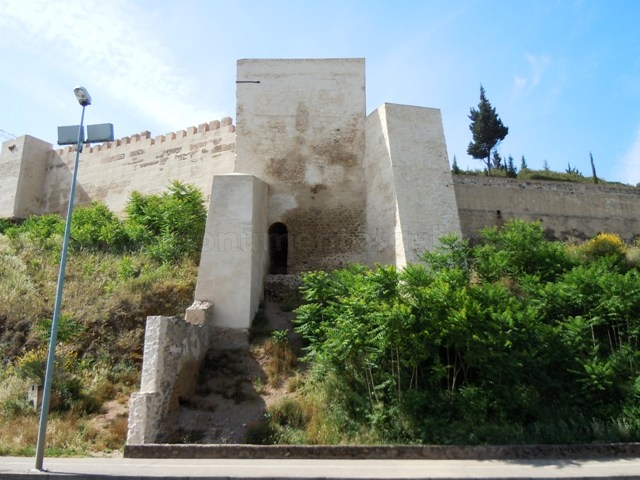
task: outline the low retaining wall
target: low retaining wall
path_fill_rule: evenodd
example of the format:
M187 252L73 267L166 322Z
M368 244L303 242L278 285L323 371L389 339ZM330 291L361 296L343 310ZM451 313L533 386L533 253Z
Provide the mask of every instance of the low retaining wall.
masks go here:
M297 274L275 275L271 274L266 276L264 284L264 297L265 301L273 302L282 305L289 305L292 307L297 307L303 303L303 299L300 288L303 284L301 275Z
M611 457L622 458L640 458L640 442L619 444L536 445L511 445L453 446L360 446L270 445L266 446L256 445L172 445L168 444L126 445L123 453L126 458L231 458L256 459L413 459L442 460L451 459L460 460L554 459L603 458Z
M640 189L626 186L535 180L525 180L495 177L460 175L452 175L463 236L467 238L475 238L482 227L502 226L508 220L540 221L548 238L561 241L581 241L593 237L600 232L617 233L624 241L633 242L640 234Z

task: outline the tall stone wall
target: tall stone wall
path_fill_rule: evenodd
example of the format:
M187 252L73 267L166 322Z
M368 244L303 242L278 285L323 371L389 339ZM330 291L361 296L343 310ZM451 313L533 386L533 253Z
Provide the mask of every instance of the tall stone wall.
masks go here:
M254 175L269 185L268 225L280 222L286 226L288 233L288 273L294 273L306 270L340 267L354 261L365 261L363 234L365 226L365 185L363 165L364 152L365 92L364 59L334 59L326 60L238 60L236 172Z
M214 304L214 326L248 329L258 308L262 293L267 264L267 185L252 175L231 174L214 176L211 199L201 257L195 296L195 300Z
M52 153L51 144L31 136L25 135L13 140L3 142L0 154L0 218L24 218L33 213L40 213L46 174L45 164Z
M565 241L581 240L592 237L600 232L611 232L619 234L626 242L640 236L640 189L631 187L560 182L510 179L481 176L455 175L453 177L463 236L471 238L475 237L479 229L485 226L499 226L508 220L516 218L528 221L541 221L549 238Z
M80 157L76 203L81 204L94 200L103 201L115 212L123 211L130 193L135 190L145 194L163 192L169 183L176 180L192 184L201 189L208 202L213 174L232 173L235 156L235 127L229 117L222 120L151 138L149 131L93 147L85 147ZM75 146L52 152L46 164L46 177L44 182L41 206L41 212L52 212L65 213L75 154Z
M397 224L397 207L395 187L388 134L388 130L382 126L387 124L386 109L380 107L372 112L366 119L366 155L365 168L367 200L366 209L366 221L368 262L371 266L377 262L392 265L396 264Z
M369 243L370 263L383 261L401 266L418 261L422 253L433 248L440 237L446 233L460 235L461 231L452 178L449 165L440 111L436 109L385 103L376 111L370 115L367 121L367 150L366 165L367 187L367 238Z

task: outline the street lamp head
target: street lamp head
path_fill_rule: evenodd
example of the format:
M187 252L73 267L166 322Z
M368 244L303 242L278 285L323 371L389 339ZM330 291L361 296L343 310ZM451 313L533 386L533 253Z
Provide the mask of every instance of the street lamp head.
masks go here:
M88 105L91 105L91 97L87 89L81 86L77 86L79 87L74 88L74 93L80 105L84 107Z

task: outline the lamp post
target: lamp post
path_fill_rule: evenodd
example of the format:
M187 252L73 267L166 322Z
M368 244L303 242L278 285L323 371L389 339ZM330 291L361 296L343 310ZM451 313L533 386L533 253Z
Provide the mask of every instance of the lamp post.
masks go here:
M85 107L91 104L91 98L86 88L78 86L74 89L74 93L82 109L81 119L78 132L75 161L70 190L68 207L59 270L49 346L44 383L37 443L35 468L43 471L43 462L48 414L50 402L55 359L55 353L60 313L68 247L76 184L80 153L84 142L84 131L83 127Z

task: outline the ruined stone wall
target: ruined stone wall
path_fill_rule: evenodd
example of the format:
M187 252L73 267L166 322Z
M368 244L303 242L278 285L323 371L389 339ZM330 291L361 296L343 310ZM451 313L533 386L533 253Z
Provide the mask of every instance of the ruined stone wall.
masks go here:
M479 229L485 226L499 226L509 219L517 218L528 221L541 221L548 237L564 241L582 240L592 237L600 232L610 232L619 234L624 240L629 241L640 236L640 189L631 187L534 180L522 180L481 176L453 175L454 185L462 228L462 232L465 237L475 237Z
M135 190L146 194L162 192L174 180L195 185L203 192L208 202L213 174L232 173L235 156L235 127L229 117L153 138L148 131L104 144L85 148L81 154L76 197L76 205L96 200L104 202L115 212L123 211L130 193ZM65 213L75 154L75 146L52 152L46 165L46 175L41 208L41 212L52 212Z
M364 128L365 114L364 59L334 59L327 60L238 60L236 172L254 175L269 185L268 224L282 222L288 230L288 273L294 273L313 269L336 268L365 258L363 235L365 225L365 186L363 164L365 141Z
M201 362L210 345L211 325L205 324L195 325L177 317L147 316L144 344L144 351L140 391L131 395L127 440L127 444L141 444L158 442L160 434L171 430L170 415L177 411L180 397L191 393L197 380L197 373Z

